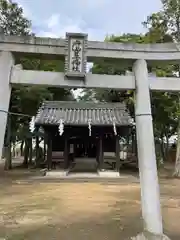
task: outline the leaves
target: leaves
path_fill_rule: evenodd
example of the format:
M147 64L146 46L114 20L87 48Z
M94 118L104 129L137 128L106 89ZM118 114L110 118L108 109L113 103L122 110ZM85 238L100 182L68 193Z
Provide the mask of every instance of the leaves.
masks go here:
M179 41L180 39L180 0L161 0L161 1L163 5L163 11L164 19L166 19L168 29L172 36L173 36L174 40Z
M155 137L160 138L166 136L171 136L175 133L177 125L177 116L178 112L177 110L178 94L171 93L153 92L151 95L152 107L152 111L154 122ZM148 17L147 16L147 21L143 24L148 28L148 32L143 35L130 34L130 33L117 36L112 35L106 37L105 41L111 41L125 43L157 43L169 41L172 41L172 36L168 34L167 29L168 29L166 20L164 18L163 14L161 12ZM126 104L130 112L132 117L134 117L134 96L133 91L121 91L97 89L91 90L84 90L84 96L80 98L86 100L106 101L115 102L124 101ZM113 61L101 60L101 61L95 62L91 72L98 74L110 74L119 75L124 74L128 70L133 71L117 61ZM170 76L174 76L175 65L162 65L160 66L154 66L151 70L155 71L157 76L161 77Z
M4 0L0 0L0 25L1 33L3 33L7 35L28 35L30 34L31 26L31 21L30 21L23 16L23 9L20 7L19 7L17 3L14 3L10 1Z
M58 100L73 99L73 95L69 89L57 89L49 87L31 86L13 86L12 91L10 105L10 111L13 112L27 114L32 116L35 115L40 104L45 100ZM22 8L18 4L11 1L5 0L0 0L0 29L1 33L8 35L16 35L21 36L30 35L34 35L31 30L31 21L24 16ZM22 64L23 69L30 70L56 71L63 71L64 67L64 62L57 60L51 60L51 61L29 58L21 58L16 60L16 64ZM12 115L11 117L12 131L13 135L17 135L17 132L28 131L28 125L30 118Z

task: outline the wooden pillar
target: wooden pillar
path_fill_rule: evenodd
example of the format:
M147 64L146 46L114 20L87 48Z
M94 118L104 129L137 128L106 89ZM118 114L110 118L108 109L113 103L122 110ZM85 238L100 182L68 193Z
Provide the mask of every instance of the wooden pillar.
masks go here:
M136 132L133 128L132 135L132 152L137 158L137 145L136 136Z
M103 143L103 137L104 136L100 135L99 142L99 170L102 170L104 165L104 158Z
M29 144L29 165L32 165L33 161L33 147L32 136L30 136L28 140L29 142L28 146Z
M48 135L47 144L47 160L48 170L51 170L52 166L52 137L49 133Z
M135 133L135 156L138 157L137 142L136 139L137 139L136 132Z
M99 139L96 139L96 157L97 165L99 168Z
M47 135L45 131L44 134L44 154L43 158L44 156L44 162L46 158L46 151L47 139Z
M69 164L69 149L68 138L69 137L65 136L64 143L64 169L67 169Z
M40 158L39 149L39 137L40 136L36 135L36 150L35 148L36 158L35 157L36 166L40 165L39 164L39 156ZM38 132L38 128L36 128L36 134Z
M119 173L120 169L120 149L119 140L119 136L117 135L115 139L115 146L116 144L115 149L116 163L116 169Z

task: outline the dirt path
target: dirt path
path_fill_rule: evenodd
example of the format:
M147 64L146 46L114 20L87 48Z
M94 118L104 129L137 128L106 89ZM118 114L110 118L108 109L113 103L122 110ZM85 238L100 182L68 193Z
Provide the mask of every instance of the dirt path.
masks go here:
M15 182L15 178L23 177L12 173L0 177L0 182L0 237L5 237L10 240L37 240L41 239L48 240L52 239L71 240L92 240L107 240L105 239L114 240L125 239L136 234L141 231L142 227L140 207L140 193L139 184L122 184L120 179L113 183L93 182L86 183L68 182L57 183L37 181L29 182ZM165 232L170 236L172 240L180 240L180 230L179 226L180 212L180 180L161 179L161 196L163 208L163 212Z

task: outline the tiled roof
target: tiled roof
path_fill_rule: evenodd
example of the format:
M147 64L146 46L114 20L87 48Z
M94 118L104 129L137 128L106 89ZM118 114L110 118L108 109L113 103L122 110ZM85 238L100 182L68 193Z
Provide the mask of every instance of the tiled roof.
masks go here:
M59 125L60 120L64 120L63 121L65 125L88 125L89 120L92 125L111 125L115 123L117 127L118 126L127 125L132 125L132 119L129 114L124 103L105 103L83 102L73 102L51 101L47 101L42 104L38 111L35 121L35 125Z

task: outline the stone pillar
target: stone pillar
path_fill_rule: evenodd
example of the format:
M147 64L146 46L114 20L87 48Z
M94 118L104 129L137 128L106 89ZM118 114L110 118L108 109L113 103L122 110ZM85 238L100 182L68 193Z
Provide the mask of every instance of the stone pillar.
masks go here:
M148 75L147 64L145 60L141 59L136 61L133 68L136 83L135 106L136 129L137 133L138 154L139 168L140 177L141 193L141 197L142 211L144 226L144 232L152 236L156 236L156 239L162 239L163 232L162 223L162 218L160 204L159 184L158 183L157 169L155 152L154 139L152 119L150 98L149 87ZM147 239L151 239L149 236Z
M0 51L0 160L2 156L2 151L4 142L4 138L6 129L7 115L6 111L7 112L9 108L9 104L11 95L11 87L10 82L11 72L14 62L14 60L12 55L10 52L6 52L2 51L1 53Z

